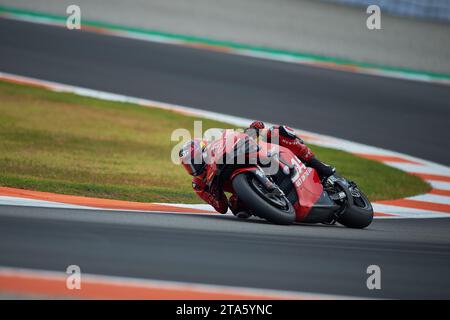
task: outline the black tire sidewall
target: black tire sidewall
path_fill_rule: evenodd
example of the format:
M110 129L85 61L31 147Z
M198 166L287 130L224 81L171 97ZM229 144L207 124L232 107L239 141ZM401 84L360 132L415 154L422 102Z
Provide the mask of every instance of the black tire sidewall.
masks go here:
M361 196L366 204L368 204L368 208L362 208L355 205L348 207L338 220L339 223L347 227L352 228L356 228L361 229L365 228L371 224L373 220L373 209L367 197L360 191Z
M273 223L283 225L288 225L295 222L295 211L290 202L286 199L289 206L288 211L284 211L272 205L264 200L252 187L249 182L250 177L254 174L250 172L245 172L239 174L233 178L232 185L235 192L239 198L251 212L252 214L267 220Z

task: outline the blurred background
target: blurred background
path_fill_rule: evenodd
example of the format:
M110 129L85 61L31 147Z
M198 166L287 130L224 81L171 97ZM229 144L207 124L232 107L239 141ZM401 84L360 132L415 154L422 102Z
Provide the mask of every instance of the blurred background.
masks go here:
M446 0L396 0L392 1L386 0L327 0L331 2L360 6L379 5L384 11L395 15L416 18L425 18L435 20L450 21L450 2Z
M76 4L81 7L82 18L106 22L124 26L130 26L237 42L268 47L336 57L396 67L401 67L441 73L450 73L450 0L330 0L326 1L308 0L230 0L226 1L212 0L131 0L127 1L113 0L32 0L0 0L0 4L20 8L36 10L57 15L64 15L67 5ZM372 3L380 6L382 15L381 24L382 30L373 31L366 29L366 7Z

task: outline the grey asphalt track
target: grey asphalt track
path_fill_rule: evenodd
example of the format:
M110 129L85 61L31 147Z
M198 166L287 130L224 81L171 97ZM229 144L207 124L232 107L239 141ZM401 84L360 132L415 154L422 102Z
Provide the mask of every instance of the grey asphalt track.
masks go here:
M445 164L450 165L449 131L450 87L354 74L279 62L275 62L176 46L139 41L70 30L54 27L0 19L0 70L7 72L70 84L211 110L229 114L286 124L308 130L394 150Z
M79 264L84 272L101 274L292 290L371 297L404 298L450 298L450 278L447 273L450 260L450 219L376 221L368 230L353 230L337 227L317 226L298 226L280 227L256 221L240 222L229 216L199 216L33 208L0 206L0 265L65 271L68 264ZM398 80L379 78L289 64L247 58L199 50L64 30L59 28L0 19L0 71L207 109L241 116L289 124L297 127L396 150L447 164L450 158L448 139L450 91L448 87ZM382 291L369 291L366 287L366 267L373 263L382 268Z
M0 265L27 268L64 271L68 265L77 264L86 273L240 286L313 292L379 298L450 298L448 267L450 263L450 238L448 234L450 219L422 220L375 221L370 230L352 230L341 227L295 225L287 227L272 225L256 219L242 222L231 216L219 216L177 215L165 213L154 214L64 209L53 209L0 206ZM382 290L368 290L366 286L366 267L373 264L379 265L382 273Z

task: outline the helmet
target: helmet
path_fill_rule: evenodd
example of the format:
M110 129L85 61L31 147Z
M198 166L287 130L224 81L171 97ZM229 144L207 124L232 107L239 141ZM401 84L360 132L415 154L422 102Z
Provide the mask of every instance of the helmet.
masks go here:
M198 139L194 139L187 142L181 148L179 153L179 157L183 166L190 175L195 176L201 175L205 171L206 163L203 157L203 152L206 146L206 141Z
M245 129L245 131L244 132L250 136L255 139L258 137L260 132L258 132L266 127L262 121L255 121L250 124L249 128Z
M255 121L250 124L250 128L256 129L257 130L264 129L265 127L264 123L261 121Z

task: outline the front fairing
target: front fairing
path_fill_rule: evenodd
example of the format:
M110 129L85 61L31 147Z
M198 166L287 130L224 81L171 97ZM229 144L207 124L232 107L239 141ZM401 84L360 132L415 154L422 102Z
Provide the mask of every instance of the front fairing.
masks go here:
M295 170L291 175L291 180L296 190L299 201L293 206L296 210L296 220L301 221L305 219L321 196L323 192L323 186L317 173L313 168L307 167L287 148L280 147L280 159L285 163L291 165L291 170Z

